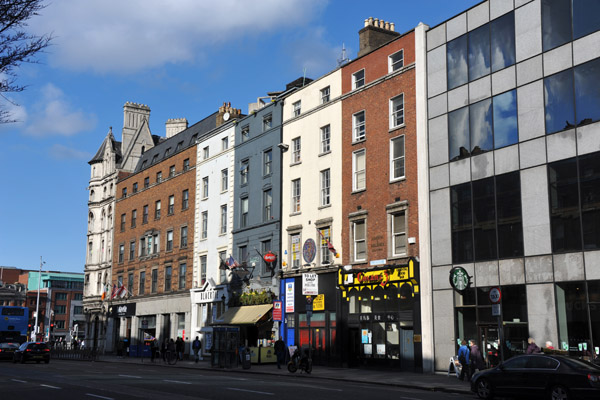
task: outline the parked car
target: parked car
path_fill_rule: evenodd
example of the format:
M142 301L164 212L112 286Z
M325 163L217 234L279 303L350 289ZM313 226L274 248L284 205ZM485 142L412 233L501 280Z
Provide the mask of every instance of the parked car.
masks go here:
M490 399L496 396L519 396L544 397L550 399L600 399L600 367L588 362L566 356L541 354L531 354L514 357L496 367L476 373L471 379L471 390L477 394L480 399Z
M13 363L19 362L24 363L27 361L35 361L39 363L43 361L48 364L50 360L50 348L48 344L44 342L24 342L18 349L14 351L13 359Z
M19 343L6 342L4 343L0 343L0 360L12 360L14 351L19 348Z

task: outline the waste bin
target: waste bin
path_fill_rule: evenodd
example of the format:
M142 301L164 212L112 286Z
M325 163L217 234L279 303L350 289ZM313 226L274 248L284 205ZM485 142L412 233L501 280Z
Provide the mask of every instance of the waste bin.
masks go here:
M250 369L251 367L251 352L247 349L243 351L242 364L243 369Z

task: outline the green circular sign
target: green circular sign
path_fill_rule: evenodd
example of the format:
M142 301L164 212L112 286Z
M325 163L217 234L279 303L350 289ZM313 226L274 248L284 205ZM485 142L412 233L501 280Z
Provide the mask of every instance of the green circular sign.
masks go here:
M470 285L470 278L466 270L462 267L455 267L450 270L450 274L449 278L451 286L457 291L461 292L467 289Z

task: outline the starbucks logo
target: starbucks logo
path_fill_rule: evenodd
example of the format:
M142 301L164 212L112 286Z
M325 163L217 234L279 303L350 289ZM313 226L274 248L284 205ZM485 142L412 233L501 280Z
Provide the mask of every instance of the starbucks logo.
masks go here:
M450 270L450 283L453 288L457 291L461 292L465 290L470 287L471 282L470 281L470 277L465 269L461 267L455 267Z

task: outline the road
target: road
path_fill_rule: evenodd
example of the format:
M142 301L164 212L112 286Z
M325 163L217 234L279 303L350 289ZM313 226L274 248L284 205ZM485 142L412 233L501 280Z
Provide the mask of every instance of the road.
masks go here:
M283 398L287 400L313 400L326 398L332 400L364 399L369 400L381 399L414 400L477 398L472 396L368 384L317 379L304 375L276 376L272 375L235 373L220 371L194 370L164 366L151 366L131 364L99 363L59 360L52 360L50 364L13 364L9 362L0 362L0 396L3 400L36 399L52 400L87 399L123 400L132 399L158 400L165 399L171 400L178 399L261 400Z

